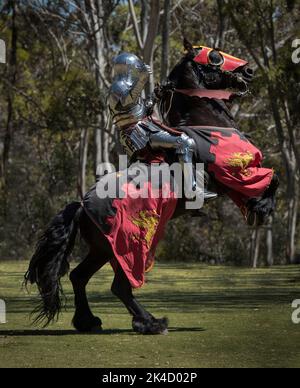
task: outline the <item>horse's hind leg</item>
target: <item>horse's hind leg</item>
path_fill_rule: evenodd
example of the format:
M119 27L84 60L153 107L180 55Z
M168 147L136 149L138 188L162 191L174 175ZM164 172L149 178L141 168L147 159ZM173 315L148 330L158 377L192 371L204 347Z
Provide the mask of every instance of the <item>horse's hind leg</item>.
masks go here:
M134 331L143 334L167 334L168 320L165 318L161 319L157 319L152 316L149 312L145 310L143 306L137 301L132 292L132 289L130 283L120 265L118 265L118 269L116 271L114 280L111 289L112 293L118 297L124 304L133 318L132 322Z
M82 332L86 332L91 331L96 329L101 330L102 323L100 318L94 316L91 311L89 306L87 297L86 292L86 287L88 283L91 278L101 267L107 263L107 259L101 259L99 256L99 251L97 255L91 251L84 261L77 266L70 274L70 279L72 283L75 296L75 306L76 310L72 322L74 326L78 331Z
M73 322L74 327L79 331L87 332L96 329L101 329L102 321L93 315L90 309L86 293L86 287L91 277L107 263L111 260L113 253L107 240L83 210L82 212L79 221L81 235L89 247L89 253L85 260L76 267L70 274L70 279L72 283L75 296L75 306L76 310L74 315Z

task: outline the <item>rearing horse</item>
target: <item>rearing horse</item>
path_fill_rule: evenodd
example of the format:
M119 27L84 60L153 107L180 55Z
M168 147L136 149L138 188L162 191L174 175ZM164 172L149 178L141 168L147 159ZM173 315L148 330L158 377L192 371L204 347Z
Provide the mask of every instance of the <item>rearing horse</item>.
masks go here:
M73 202L54 218L38 243L24 281L37 284L41 297L41 303L36 310L37 315L36 322L45 321L46 325L55 320L61 309L61 290L60 280L69 270L68 256L72 253L78 228L90 251L85 259L71 272L70 277L75 296L75 312L72 325L79 331L86 332L101 328L102 324L100 318L94 316L90 309L86 294L86 287L91 277L107 263L111 262L115 272L111 290L124 304L133 318L133 331L144 334L160 334L167 330L168 322L166 318L157 319L138 302L132 291L132 285L120 256L124 250L111 239L110 229L116 225L111 223L116 216L117 206L122 206L122 199L118 203L97 199L97 209L99 222L89 214L87 206L91 197L95 196L95 186L87 195L83 202L84 206L79 202ZM193 91L209 89L208 84L215 77L214 87L220 90L224 89L225 78L216 68L212 68L210 75L206 74L206 84L203 80L205 69L194 61L196 50L186 41L187 54L174 69L168 77L172 87L161 90L161 107L163 118L168 125L189 132L189 136L194 137L198 148L194 161L205 161L209 174L215 177L219 187L238 202L239 193L231 187L226 186L222 181L218 183L218 171L208 169L216 161L209 158L211 146L216 145L215 135L219 134L219 145L226 129L237 128L228 108L222 99L214 99L193 97ZM175 208L177 203L173 197L164 202L159 199L156 203L158 207L147 212L142 208L148 204L141 202L140 219L131 219L130 230L131 246L145 249L152 244L154 248L158 241L155 235L156 229L160 229L159 217L165 217L165 222L176 216ZM267 215L273 210L276 183L271 183L259 198L253 198L252 202L246 204L252 211ZM248 165L232 167L241 170L247 182L247 169L258 169L250 164L255 162L249 159ZM148 227L143 229L143 241L137 241L139 236L132 232L142 224ZM122 213L119 229L128 221ZM127 202L125 208L136 207L136 202ZM248 141L238 133L239 140ZM264 175L259 178L267 179ZM269 182L273 182L269 176ZM122 241L126 245L128 241Z

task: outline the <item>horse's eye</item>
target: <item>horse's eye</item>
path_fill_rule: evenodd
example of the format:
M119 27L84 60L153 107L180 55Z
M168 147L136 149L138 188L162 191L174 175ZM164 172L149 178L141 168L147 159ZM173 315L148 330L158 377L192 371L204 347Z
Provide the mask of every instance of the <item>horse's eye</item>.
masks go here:
M216 50L212 50L208 55L208 61L211 65L216 66L220 66L224 63L224 59L222 55Z

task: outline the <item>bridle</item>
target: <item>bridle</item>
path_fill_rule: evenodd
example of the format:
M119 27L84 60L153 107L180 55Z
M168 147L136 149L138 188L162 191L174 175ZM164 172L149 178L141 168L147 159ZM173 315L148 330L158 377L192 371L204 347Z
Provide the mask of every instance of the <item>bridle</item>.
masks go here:
M186 89L181 89L175 88L171 81L167 84L162 86L158 86L155 93L159 102L160 100L160 108L163 119L167 117L172 107L174 96L175 94L179 94L184 95L188 97L194 97L203 98L226 101L231 101L237 97L243 97L249 93L248 85L246 81L236 73L232 73L228 71L221 72L227 77L227 83L229 88L239 89L239 91L228 90L220 89L194 88ZM197 76L198 79L205 78L204 72L200 68L195 62L192 62L193 70ZM171 93L171 95L167 109L166 108L166 101L163 101L167 93ZM237 86L239 87L234 87L231 85Z

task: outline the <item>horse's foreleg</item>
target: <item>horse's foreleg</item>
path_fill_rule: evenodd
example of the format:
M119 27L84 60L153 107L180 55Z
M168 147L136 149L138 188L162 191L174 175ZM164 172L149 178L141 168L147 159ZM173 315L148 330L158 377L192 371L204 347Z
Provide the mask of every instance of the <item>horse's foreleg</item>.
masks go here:
M256 223L257 226L261 226L265 224L267 220L270 216L275 211L276 207L276 194L280 184L278 175L274 173L274 175L269 187L267 189L260 200L253 199L255 200L249 201L249 205L250 215L248 223L252 226L253 223ZM254 219L253 215L257 216Z
M131 315L135 316L139 316L147 319L151 317L151 314L147 312L141 304L137 301L133 295L131 286L123 270L118 266L113 283L111 289L112 293L120 299L128 310Z
M132 289L130 283L120 265L116 271L114 280L111 289L112 293L120 299L126 307L129 312L133 317L133 321L132 322L134 331L144 334L163 334L167 333L168 320L166 318L160 319L155 318L137 301L132 292Z
M91 278L103 265L107 263L107 259L102 259L90 253L83 262L78 265L70 274L70 279L72 283L75 296L75 306L76 310L73 319L73 324L75 328L79 331L84 332L90 331L94 329L101 329L102 323L100 318L94 316L91 311L89 306L87 297L86 292L86 287L88 283Z

